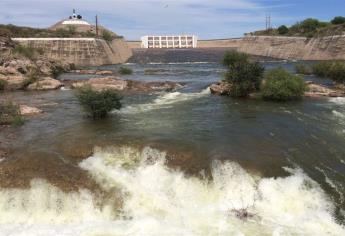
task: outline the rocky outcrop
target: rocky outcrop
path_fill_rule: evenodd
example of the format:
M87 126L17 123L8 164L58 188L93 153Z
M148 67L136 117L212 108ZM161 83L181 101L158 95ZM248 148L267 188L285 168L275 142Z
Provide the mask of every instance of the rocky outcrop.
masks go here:
M20 108L20 114L24 116L29 116L36 115L42 113L43 113L43 111L35 107L31 107L26 105L20 105L19 110Z
M298 60L337 60L335 59L344 60L345 58L345 36L336 36L317 38L294 37L272 36L247 36L240 41L238 47L238 51L244 52L252 55L283 59Z
M39 80L38 81L31 84L25 89L30 90L54 90L59 88L63 86L63 84L58 80L54 79L50 77L46 77Z
M114 73L113 71L107 70L74 70L70 71L71 73L82 74L101 75L106 76L113 75Z
M83 87L88 86L97 91L105 90L110 89L118 91L139 92L160 91L168 91L175 90L182 87L184 85L177 83L168 81L162 82L145 82L129 80L125 80L115 77L106 77L102 78L93 78L85 81L81 81L72 83L71 88L79 88Z
M335 87L330 88L322 85L311 83L313 82L307 82L307 92L305 92L305 96L310 97L345 97L345 89L343 89Z
M230 84L226 82L222 81L215 84L213 84L210 86L210 90L212 94L219 95L230 95L231 84Z

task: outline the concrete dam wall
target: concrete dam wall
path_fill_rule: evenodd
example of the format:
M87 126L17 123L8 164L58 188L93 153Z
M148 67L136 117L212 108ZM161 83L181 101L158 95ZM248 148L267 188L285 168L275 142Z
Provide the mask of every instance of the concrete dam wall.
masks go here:
M253 36L243 37L239 45L238 50L252 55L263 56L282 59L303 60L330 60L334 59L345 60L345 36L336 36L310 39L302 37L287 37Z
M280 59L301 60L331 60L336 59L341 60L345 60L345 35L343 36L337 36L318 38L293 37L271 36L248 36L241 38L206 40L199 40L198 43L197 49L207 49L207 51L214 49L232 50L236 50L257 56L261 56ZM133 49L140 47L140 42L134 42L129 43ZM166 50L165 48L160 50Z
M81 66L96 66L108 64L116 64L126 62L132 55L132 51L123 39L114 39L111 43L101 39L91 38L12 38L12 40L25 46L43 50L44 54L50 59L61 60Z

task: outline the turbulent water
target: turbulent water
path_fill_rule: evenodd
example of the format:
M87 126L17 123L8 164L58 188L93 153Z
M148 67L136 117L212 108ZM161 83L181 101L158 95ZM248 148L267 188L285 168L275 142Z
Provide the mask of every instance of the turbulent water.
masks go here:
M136 72L128 78L149 81L168 80L187 83L180 91L124 96L123 109L113 112L110 118L104 121L94 122L84 118L71 90L37 93L17 93L14 98L39 106L45 110L45 114L27 121L24 126L13 131L17 138L9 142L5 132L0 137L13 151L13 157L0 160L0 235L177 235L345 235L344 221L345 187L345 100L340 98L328 99L307 99L302 102L279 104L253 100L237 100L211 95L207 85L222 78L224 69L216 63L172 64L130 65ZM266 63L266 67L283 66L291 70L293 64L281 62ZM76 76L66 74L63 78L80 79ZM19 166L19 171L13 175L7 170L15 170ZM319 80L308 76L306 80Z

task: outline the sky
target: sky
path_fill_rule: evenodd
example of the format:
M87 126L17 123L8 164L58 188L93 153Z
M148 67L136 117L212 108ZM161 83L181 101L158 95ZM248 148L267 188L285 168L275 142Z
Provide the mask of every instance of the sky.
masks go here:
M100 24L129 40L137 40L144 35L196 34L200 39L214 39L236 37L241 37L245 33L265 28L265 18L267 14L271 15L273 28L283 24L289 25L309 17L317 18L321 20L327 21L338 15L345 15L345 0L0 0L0 24L11 24L43 28L48 27L63 19L68 18L72 13L72 9L76 9L78 13L91 23L94 23L95 14L99 16Z

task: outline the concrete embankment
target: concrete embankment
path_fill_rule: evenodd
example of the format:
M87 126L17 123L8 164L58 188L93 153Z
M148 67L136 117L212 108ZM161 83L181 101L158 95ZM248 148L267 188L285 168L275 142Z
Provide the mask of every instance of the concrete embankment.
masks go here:
M303 37L282 37L260 36L251 36L243 38L239 45L238 50L250 54L260 56L264 56L283 59L302 60L332 60L334 59L345 60L345 36L338 36L308 39Z
M80 66L97 66L107 64L116 64L125 62L132 56L132 52L125 41L122 38L114 39L111 43L101 39L89 38L13 38L12 40L26 46L42 50L48 59L58 60L62 60L68 63L73 63Z
M233 49L253 55L258 56L281 59L300 60L331 60L336 59L341 60L345 60L345 35L341 36L337 36L318 38L292 37L274 36L247 36L242 38L226 39L204 40L198 40L198 50L208 52L213 50L217 51ZM140 46L140 42L131 41L130 47L136 49ZM160 50L166 50L165 48Z

